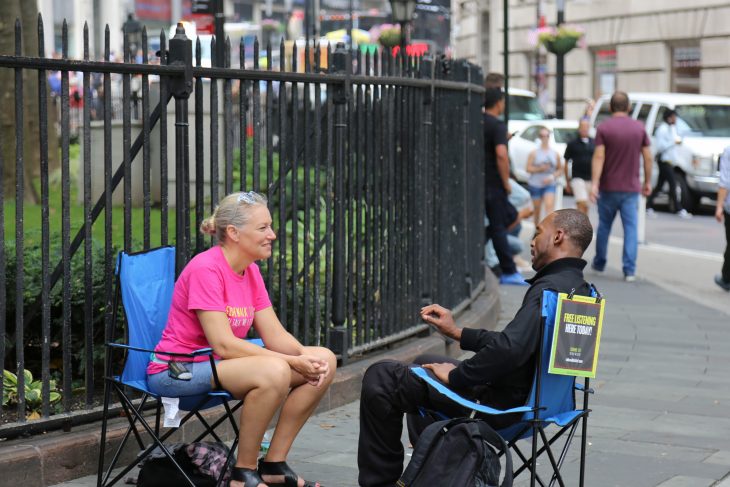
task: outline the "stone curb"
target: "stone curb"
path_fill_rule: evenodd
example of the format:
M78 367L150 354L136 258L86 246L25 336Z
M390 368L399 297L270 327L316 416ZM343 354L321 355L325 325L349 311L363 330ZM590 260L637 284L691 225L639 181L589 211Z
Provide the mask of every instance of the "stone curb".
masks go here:
M22 485L28 487L45 487L96 473L101 432L99 422L76 427L70 432L53 432L10 441L5 444L0 443L0 485ZM426 337L414 339L396 348L388 349L369 355L367 359L354 361L338 369L336 378L315 412L321 413L354 401L359 397L361 380L366 369L373 363L384 358L394 359L409 362L418 355L425 353L436 353L456 357L462 353L457 344L446 340L436 333ZM460 326L491 328L495 326L499 317L499 303L498 282L488 270L485 287L472 303L457 316L457 321ZM110 422L107 434L106 459L110 458L122 440L127 428L127 420L121 417ZM197 421L191 421L173 436L174 441L191 441L202 429ZM122 454L122 461L130 462L138 452L134 438L130 438ZM216 407L203 415L206 419L219 417ZM229 425L220 437L227 440L234 437Z

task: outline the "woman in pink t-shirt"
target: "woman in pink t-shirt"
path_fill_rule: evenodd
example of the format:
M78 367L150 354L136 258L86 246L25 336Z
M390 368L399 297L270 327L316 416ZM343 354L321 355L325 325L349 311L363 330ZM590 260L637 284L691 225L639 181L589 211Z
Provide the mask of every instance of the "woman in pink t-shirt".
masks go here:
M319 486L298 477L285 462L294 439L325 393L334 378L336 359L331 350L321 347L304 347L282 326L272 307L262 278L255 261L267 259L272 255L272 244L276 237L265 197L253 192L230 194L222 200L212 216L202 223L201 232L217 236L219 244L193 258L182 272L175 285L168 322L156 350L188 353L201 348L212 347L216 360L216 371L222 387L238 399L245 399L241 414L237 462L233 470L231 485L235 487L280 486ZM215 388L210 362L205 355L190 363L168 365L169 356L156 352L148 368L148 385L153 392L165 396L195 395ZM259 447L268 424L280 406L281 412L267 455L257 464ZM243 340L252 325L267 346L262 348Z

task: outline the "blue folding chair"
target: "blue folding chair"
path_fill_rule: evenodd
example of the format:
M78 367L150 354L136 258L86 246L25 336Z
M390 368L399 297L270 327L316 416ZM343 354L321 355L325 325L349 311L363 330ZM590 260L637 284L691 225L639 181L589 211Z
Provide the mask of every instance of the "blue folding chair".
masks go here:
M159 341L166 324L173 292L175 276L175 248L168 246L137 253L120 252L116 267L117 289L113 304L114 316L111 327L107 334L109 341L106 345L105 391L97 486L104 487L113 485L157 447L172 461L185 479L194 487L194 483L186 474L164 443L178 428L172 428L160 436L161 397L151 392L147 385L147 368L152 351ZM204 348L188 354L167 352L163 354L190 360L198 356L205 355L210 359L217 389L204 394L179 397L179 409L188 412L180 421L180 427L193 417L197 417L204 430L194 441L200 441L209 435L217 441L222 441L214 430L228 419L235 433L239 431L233 413L241 407L242 401L231 407L228 402L235 399L219 385L212 348ZM106 433L112 392L116 394L130 426L104 472ZM142 453L114 477L110 479L113 470L117 465L122 450L132 434L136 439ZM125 343L115 343L114 333L120 296L123 306L126 324ZM225 407L225 413L210 425L199 412L221 404ZM153 401L157 402L154 427L148 422L143 413ZM114 375L112 369L116 357L120 357L124 365L121 375ZM146 447L138 429L138 424L150 436L152 443ZM141 399L135 402L129 393L141 394ZM238 439L237 434L230 452L235 450ZM219 484L227 468L223 468ZM263 345L258 339L256 344Z
M540 346L537 353L535 377L526 405L506 410L499 410L465 399L451 390L442 383L428 375L425 369L418 367L411 368L413 373L420 377L440 393L457 403L472 410L472 417L478 412L487 415L500 415L512 413L524 413L520 421L497 432L506 440L508 447L520 458L522 465L513 472L514 479L525 470L530 470L532 487L539 483L542 487L546 485L537 473L537 459L546 452L553 472L549 483L550 487L557 481L561 487L566 485L560 472L578 425L582 424L580 460L579 485L583 487L585 474L585 460L587 439L588 397L593 391L589 386L589 378L584 378L583 384L577 384L574 376L552 374L548 373L551 348L558 298L558 292L547 290L542 293L541 312ZM532 438L531 444L532 450L529 458L517 447L517 440ZM553 444L567 433L567 437L557 460L552 449ZM576 390L583 394L582 409L576 409L575 394ZM421 410L422 414L428 414L440 419L448 419L438 411ZM549 439L546 430L551 424L560 428ZM595 287L591 286L592 296L601 299ZM538 437L542 444L538 449Z

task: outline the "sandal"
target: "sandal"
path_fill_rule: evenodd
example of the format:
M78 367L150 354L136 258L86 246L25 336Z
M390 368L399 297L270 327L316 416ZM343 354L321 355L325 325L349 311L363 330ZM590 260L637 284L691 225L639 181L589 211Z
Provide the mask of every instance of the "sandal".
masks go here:
M280 462L267 462L262 460L259 461L258 468L259 475L264 476L282 476L284 480L283 483L276 483L269 482L265 483L270 487L298 487L298 476L284 461ZM311 482L304 480L304 487L324 487L318 482Z
M252 469L243 467L233 467L231 474L231 480L236 481L240 481L244 483L244 487L257 487L260 485L268 485L261 478L257 470Z

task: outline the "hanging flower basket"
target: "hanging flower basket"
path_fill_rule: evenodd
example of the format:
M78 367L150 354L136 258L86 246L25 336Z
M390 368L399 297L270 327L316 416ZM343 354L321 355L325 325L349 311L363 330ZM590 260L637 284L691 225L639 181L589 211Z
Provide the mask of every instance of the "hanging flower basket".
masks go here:
M379 32L378 41L383 47L390 48L400 45L401 37L400 26L384 26L384 28Z
M564 55L573 49L584 36L584 32L581 27L572 25L565 24L556 29L551 27L538 29L537 38L537 43L543 45L550 52L559 55Z

